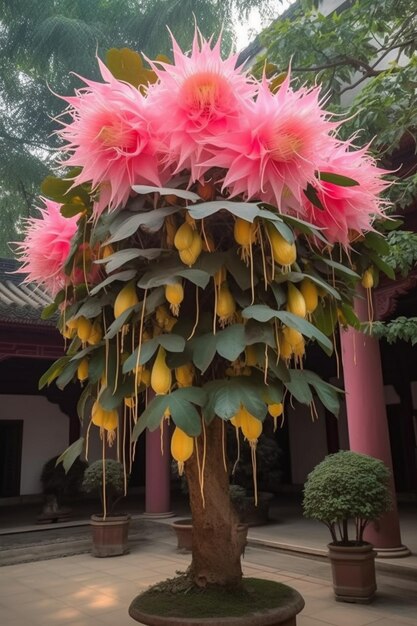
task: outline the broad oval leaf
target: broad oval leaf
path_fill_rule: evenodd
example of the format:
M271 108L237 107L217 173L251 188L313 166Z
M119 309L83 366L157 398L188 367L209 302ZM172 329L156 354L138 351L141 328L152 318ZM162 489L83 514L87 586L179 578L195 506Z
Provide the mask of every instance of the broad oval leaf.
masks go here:
M128 269L130 270L125 270L116 274L113 274L97 285L90 291L90 296L94 296L102 289L113 282L118 280L123 282L127 282L136 276L136 270L132 269Z
M188 200L194 202L201 200L200 196L193 192L186 190L175 188L162 188L153 186L141 185L135 185L131 188L139 194L158 193L162 196L170 195L174 195L182 199Z

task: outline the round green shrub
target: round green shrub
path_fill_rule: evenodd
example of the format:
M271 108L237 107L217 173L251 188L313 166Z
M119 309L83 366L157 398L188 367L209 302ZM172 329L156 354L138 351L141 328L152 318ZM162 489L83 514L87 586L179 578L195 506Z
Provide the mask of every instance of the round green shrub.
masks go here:
M304 489L303 507L305 516L322 522L329 528L334 543L345 545L352 543L349 539L348 532L348 521L353 519L355 526L355 544L363 544L363 532L369 522L377 520L381 515L392 507L392 502L389 487L390 471L381 461L369 456L349 451L340 451L325 458L308 476Z
M112 513L117 502L122 496L124 492L124 474L123 465L118 461L110 459L106 459L105 464L105 481L106 499L109 512ZM96 492L100 498L103 505L103 461L100 459L91 464L85 471L82 485L82 489L88 493Z

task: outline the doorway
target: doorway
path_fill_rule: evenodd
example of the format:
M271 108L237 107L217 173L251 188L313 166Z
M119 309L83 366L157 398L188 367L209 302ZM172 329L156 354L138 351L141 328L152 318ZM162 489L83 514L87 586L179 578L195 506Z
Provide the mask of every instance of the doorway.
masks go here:
M21 465L23 432L23 420L0 420L0 498L20 496Z

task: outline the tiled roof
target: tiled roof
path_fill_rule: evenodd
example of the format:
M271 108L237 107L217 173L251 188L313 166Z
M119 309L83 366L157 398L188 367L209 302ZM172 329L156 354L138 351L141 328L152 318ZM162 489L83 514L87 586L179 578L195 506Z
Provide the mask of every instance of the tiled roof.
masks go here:
M40 318L43 308L52 302L52 299L40 288L32 284L21 284L26 276L18 271L19 263L12 259L8 259L0 258L0 321L5 322L49 325L54 324L54 320L45 321Z

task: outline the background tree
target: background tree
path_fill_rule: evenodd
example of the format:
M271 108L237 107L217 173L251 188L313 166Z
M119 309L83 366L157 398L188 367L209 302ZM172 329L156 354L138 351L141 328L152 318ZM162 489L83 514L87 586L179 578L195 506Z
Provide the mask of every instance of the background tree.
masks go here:
M20 219L33 213L34 198L38 194L40 183L53 166L58 140L52 133L56 125L50 120L62 110L62 105L51 90L58 94L72 93L75 86L80 87L80 82L72 72L94 79L98 78L95 54L103 58L110 47L129 47L143 52L151 57L159 53L170 54L170 40L166 26L175 31L180 45L187 47L192 40L195 15L203 34L219 33L222 28L225 48L230 50L234 45L236 20L245 18L252 7L262 7L263 15L272 15L274 4L272 0L134 0L123 1L123 11L116 0L0 0L0 104L2 111L0 122L0 255L10 256L7 241L21 239Z

